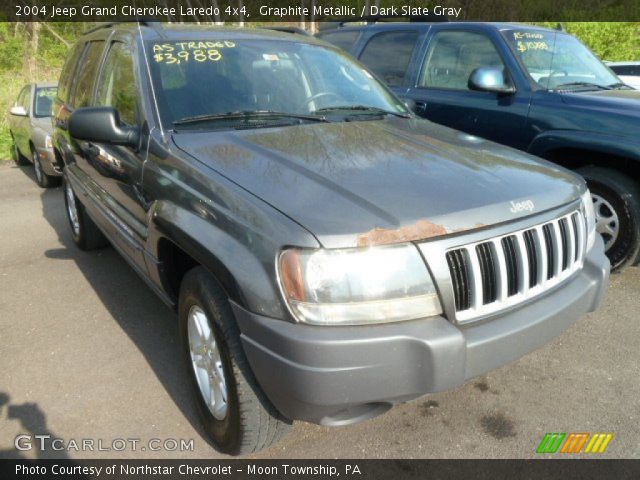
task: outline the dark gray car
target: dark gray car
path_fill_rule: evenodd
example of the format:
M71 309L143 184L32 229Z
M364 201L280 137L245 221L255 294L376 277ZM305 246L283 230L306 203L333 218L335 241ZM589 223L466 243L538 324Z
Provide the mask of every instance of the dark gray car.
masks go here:
M41 187L46 188L59 184L59 179L62 173L59 165L56 164L51 139L52 126L51 121L53 99L56 95L57 85L53 83L35 83L24 86L8 113L8 121L13 144L12 149L12 155L15 162L19 165L25 165L31 162L34 166L37 182Z
M101 27L81 37L64 66L55 105L54 147L58 161L63 162L66 206L74 242L85 250L111 243L178 316L183 360L206 432L220 450L233 454L253 452L277 442L293 419L338 426L373 418L397 403L461 385L466 380L508 363L555 337L600 302L610 272L601 237L596 235L593 205L584 181L571 172L518 151L417 118L365 68L337 49L314 38L256 29L219 29L188 26L155 27L132 25Z

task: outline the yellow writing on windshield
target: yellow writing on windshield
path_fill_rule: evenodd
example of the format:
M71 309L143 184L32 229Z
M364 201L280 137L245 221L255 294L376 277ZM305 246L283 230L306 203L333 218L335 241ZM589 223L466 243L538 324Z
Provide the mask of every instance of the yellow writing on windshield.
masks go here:
M512 33L515 40L527 39L528 40L540 40L544 39L544 35L542 33L526 32L520 32L516 31Z
M153 58L156 63L164 63L169 65L192 61L201 62L215 62L220 61L223 57L222 50L235 47L235 43L231 41L225 40L223 41L191 41L164 43L153 44Z
M548 50L549 48L546 42L540 41L518 41L516 44L518 51L523 52L530 50Z

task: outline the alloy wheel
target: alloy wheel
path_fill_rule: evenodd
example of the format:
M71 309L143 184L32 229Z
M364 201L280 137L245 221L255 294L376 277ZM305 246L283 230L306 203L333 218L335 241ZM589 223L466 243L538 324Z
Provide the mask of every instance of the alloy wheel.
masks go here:
M65 191L67 202L67 211L68 215L73 231L76 236L79 236L80 232L80 225L78 211L76 202L75 195L68 181L66 184Z
M603 197L596 194L592 194L592 199L594 203L594 207L596 222L596 231L602 235L605 245L605 251L609 250L616 241L618 237L620 229L620 224L618 216L612 204Z
M228 408L227 395L227 385L222 363L219 346L216 341L207 316L201 307L195 305L189 310L187 322L189 347L193 370L202 398L213 416L218 420L224 420L227 415Z

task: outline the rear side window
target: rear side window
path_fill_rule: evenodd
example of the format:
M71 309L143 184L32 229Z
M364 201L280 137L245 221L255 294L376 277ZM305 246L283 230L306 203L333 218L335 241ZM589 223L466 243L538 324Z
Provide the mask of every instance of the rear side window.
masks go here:
M78 73L75 83L75 91L73 92L71 104L74 108L89 106L91 102L91 98L94 81L104 45L104 41L95 41L87 44L85 51L78 69Z
M113 106L119 113L121 121L132 126L137 123L137 95L132 56L129 45L119 42L114 42L111 47L103 68L98 87L97 96L97 104L104 106Z
M504 69L505 67L500 55L491 40L483 34L472 32L461 32L440 32L435 34L429 45L424 69L420 77L419 86L423 87L468 90L468 81L471 74L477 67L496 67Z
M68 97L70 88L70 86L78 59L82 50L80 43L76 43L72 48L68 55L64 65L62 71L59 81L58 97L63 103L67 103L69 99Z
M402 85L409 65L412 54L418 38L418 32L414 31L395 31L391 32L385 32L377 34L371 38L365 47L360 57L360 61L368 67L382 79L383 81L392 86L397 86Z
M340 48L348 52L353 46L357 40L359 36L359 31L351 30L353 31L339 31L318 35L319 38Z

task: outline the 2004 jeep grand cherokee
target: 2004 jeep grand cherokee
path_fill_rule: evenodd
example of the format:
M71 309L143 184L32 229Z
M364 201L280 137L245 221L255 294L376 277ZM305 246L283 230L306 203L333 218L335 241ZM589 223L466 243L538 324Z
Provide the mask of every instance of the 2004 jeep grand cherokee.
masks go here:
M257 29L221 29L130 24L104 27L85 34L72 50L61 75L55 111L54 146L64 169L66 207L74 240L81 249L92 249L110 241L166 303L177 310L186 364L206 430L219 450L234 454L253 452L274 443L296 419L328 425L343 425L380 415L396 403L457 386L466 380L507 363L552 339L599 303L610 271L601 238L595 234L593 206L585 182L573 173L520 152L414 117L368 70L333 47L311 38Z

